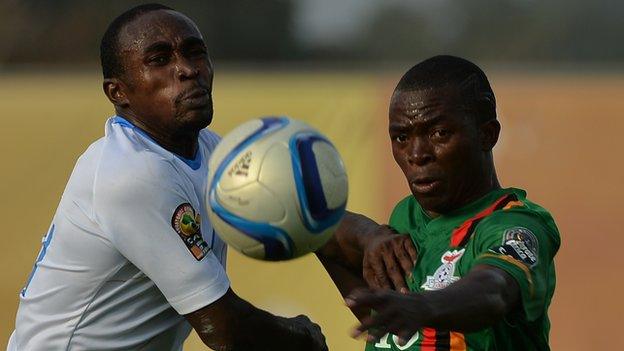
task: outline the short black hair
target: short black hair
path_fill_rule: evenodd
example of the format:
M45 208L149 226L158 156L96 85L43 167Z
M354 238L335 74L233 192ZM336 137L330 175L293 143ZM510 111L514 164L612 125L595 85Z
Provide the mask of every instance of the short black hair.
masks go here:
M120 77L123 73L123 68L120 61L118 40L120 31L124 26L140 16L146 13L159 10L173 10L172 8L156 3L150 3L134 7L124 12L114 19L109 25L102 38L100 46L100 58L103 76L106 80L106 78Z
M425 60L410 68L403 76L395 88L395 92L448 88L458 89L460 95L462 107L474 117L476 122L480 123L496 118L496 99L486 75L477 65L463 58L447 55L438 55Z

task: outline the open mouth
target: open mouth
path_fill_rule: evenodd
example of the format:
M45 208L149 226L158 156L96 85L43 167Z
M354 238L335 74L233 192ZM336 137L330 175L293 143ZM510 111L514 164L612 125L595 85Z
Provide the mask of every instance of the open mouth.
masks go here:
M440 180L433 178L426 177L422 178L418 178L410 182L411 188L417 192L425 194L435 191L439 186L442 182Z

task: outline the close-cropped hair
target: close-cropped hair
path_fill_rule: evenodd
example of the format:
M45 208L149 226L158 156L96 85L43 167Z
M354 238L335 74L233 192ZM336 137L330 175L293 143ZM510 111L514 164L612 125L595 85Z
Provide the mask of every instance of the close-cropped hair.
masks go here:
M119 54L119 35L123 27L137 18L142 15L153 11L162 10L173 10L172 8L156 3L150 3L137 6L130 9L124 12L114 19L109 25L102 38L100 46L100 58L103 76L105 78L119 77L124 73L123 68Z
M425 60L410 68L402 77L394 90L400 92L420 90L455 89L460 95L461 108L465 109L474 116L476 122L484 122L496 118L496 102L494 94L486 75L477 65L465 59L448 55L438 55Z

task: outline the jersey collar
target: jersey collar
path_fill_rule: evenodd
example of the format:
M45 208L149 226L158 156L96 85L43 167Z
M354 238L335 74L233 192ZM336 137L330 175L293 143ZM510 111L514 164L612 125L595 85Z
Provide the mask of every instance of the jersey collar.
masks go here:
M199 146L195 153L195 157L193 159L189 159L165 149L155 140L147 133L140 128L136 126L123 117L116 115L111 118L111 124L118 124L124 127L130 128L148 139L159 147L165 150L173 155L182 161L192 169L196 170L200 168L202 159L202 154Z
M518 198L522 199L526 198L526 193L524 190L515 188L500 188L492 191L480 198L460 208L454 210L435 218L429 217L419 204L417 204L419 211L415 211L416 216L421 216L420 221L426 224L427 232L442 230L452 229L460 225L465 221L485 209L501 197L507 194L516 194Z

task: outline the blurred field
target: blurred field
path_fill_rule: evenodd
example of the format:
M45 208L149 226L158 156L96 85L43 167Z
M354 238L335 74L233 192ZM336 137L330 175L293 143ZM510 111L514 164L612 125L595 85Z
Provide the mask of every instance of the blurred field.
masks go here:
M624 343L617 335L619 318L624 312L620 291L623 286L619 249L624 243L624 234L616 221L624 214L619 201L624 195L621 137L624 132L624 123L620 116L624 108L624 77L528 74L493 72L491 78L498 98L503 134L495 152L500 178L504 185L526 188L531 198L551 210L561 230L563 243L557 259L558 286L551 309L553 350L585 350L624 349ZM0 349L4 346L13 327L19 291L32 267L39 246L76 159L89 144L103 134L103 123L112 113L111 107L101 92L99 74L16 74L0 76L0 148L5 156L0 174L0 215L4 240L0 260L3 283L0 289ZM397 75L314 73L301 74L277 73L219 72L215 82L215 121L212 128L222 134L248 118L271 114L285 114L302 119L324 131L335 143L343 156L350 176L350 209L383 221L394 203L408 192L390 156L385 129L387 101ZM355 321L343 305L341 297L314 256L279 264L252 261L230 251L228 269L235 291L259 306L282 315L308 314L323 327L331 350L362 350L362 344L349 338L348 331ZM194 335L187 343L186 351L204 349Z

